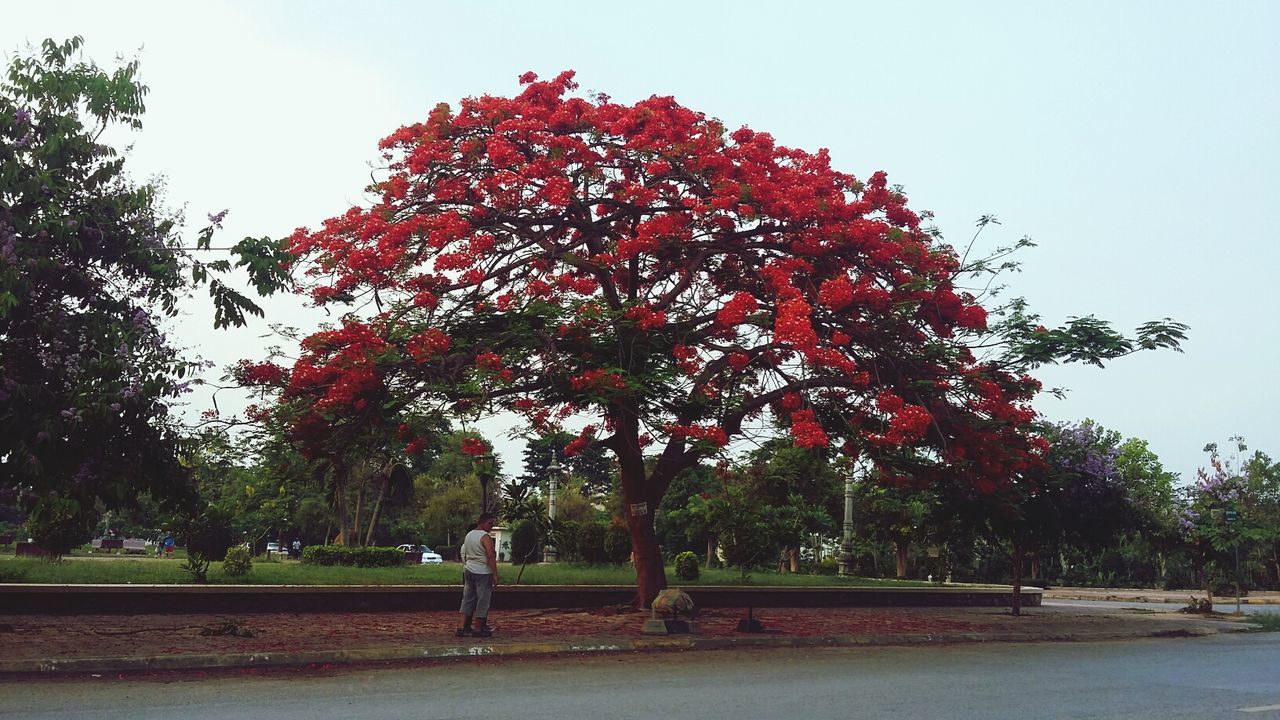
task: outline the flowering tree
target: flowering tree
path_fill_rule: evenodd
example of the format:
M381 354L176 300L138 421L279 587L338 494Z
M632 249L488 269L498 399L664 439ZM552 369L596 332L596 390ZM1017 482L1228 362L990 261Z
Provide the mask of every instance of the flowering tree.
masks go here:
M321 440L332 426L429 402L466 413L515 412L537 433L553 432L572 416L595 416L566 450L573 454L594 443L612 452L618 463L641 600L651 599L666 584L653 530L653 513L675 475L724 447L735 436L771 432L769 417L789 430L796 445L865 455L875 462L902 454L922 458L921 464L990 490L1033 461L1033 449L1017 427L1031 418L1036 382L978 362L956 335L985 328L986 312L954 283L962 264L951 247L936 242L881 172L864 181L831 168L828 156L780 146L767 134L725 126L664 96L627 105L575 94L572 72L545 83L526 73L519 96L467 98L457 110L437 105L426 121L401 128L382 142L388 177L374 186L378 199L292 236L289 249L305 264L315 303L357 305L339 326L309 338L283 394L313 393L316 413L297 418L298 433ZM645 452L658 458L646 469Z
M1216 571L1233 576L1239 583L1239 551L1243 549L1247 561L1256 551L1260 560L1280 579L1280 518L1280 465L1260 450L1249 453L1243 437L1232 436L1230 454L1224 454L1216 443L1207 444L1204 449L1209 455L1209 468L1199 468L1181 519L1181 529L1191 549L1208 603L1212 605L1213 582L1211 577Z
M99 502L111 507L127 506L143 491L159 499L188 499L186 471L178 463L181 432L167 412L198 365L181 357L158 327L194 280L210 283L220 326L243 323L245 313L262 311L215 278L232 267L229 260L200 264L180 246L177 221L161 207L156 186L131 183L116 150L98 140L108 128L139 129L146 88L136 80L136 61L108 71L79 59L80 37L61 43L46 40L38 53L13 60L0 87L0 495L23 495L24 504L58 551L87 540ZM277 242L249 240L236 246L254 281L272 285L282 280ZM215 216L197 244L206 248L220 217Z

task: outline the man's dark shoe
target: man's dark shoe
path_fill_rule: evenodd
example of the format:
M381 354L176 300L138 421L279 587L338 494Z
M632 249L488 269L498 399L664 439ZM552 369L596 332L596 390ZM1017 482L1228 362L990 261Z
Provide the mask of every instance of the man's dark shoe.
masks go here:
M460 637L464 637L471 636L474 631L470 628L459 628L455 630L455 636Z
M491 637L493 634L492 629L488 627L483 627L476 631L475 632L475 636L485 638Z

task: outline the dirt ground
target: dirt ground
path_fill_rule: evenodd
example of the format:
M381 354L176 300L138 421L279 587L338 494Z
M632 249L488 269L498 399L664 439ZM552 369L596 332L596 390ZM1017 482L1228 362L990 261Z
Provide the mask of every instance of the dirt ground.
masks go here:
M392 612L382 613L183 615L0 615L0 659L17 660L128 657L164 657L187 654L246 653L273 653L457 644L464 645L475 641L453 637L459 616L448 612ZM1081 640L1168 635L1197 635L1239 628L1236 624L1175 613L1035 606L1019 618L1000 608L922 608L758 609L753 612L770 636L798 638L828 637L846 642L870 641L878 643L929 641L1036 640ZM496 634L486 644L621 640L642 638L641 627L648 614L621 608L598 610L526 610L495 613L491 620ZM698 638L741 638L736 628L747 609L710 609L699 614Z

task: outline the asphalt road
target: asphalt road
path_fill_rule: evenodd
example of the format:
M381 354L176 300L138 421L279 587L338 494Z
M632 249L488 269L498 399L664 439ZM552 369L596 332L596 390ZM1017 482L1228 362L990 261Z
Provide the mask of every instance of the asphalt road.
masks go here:
M228 718L328 720L443 719L503 716L522 718L634 718L689 717L701 720L771 718L1141 718L1280 718L1280 632L1107 643L1014 644L670 653L447 663L419 667L277 674L264 677L228 674L207 678L0 681L0 718L127 720Z

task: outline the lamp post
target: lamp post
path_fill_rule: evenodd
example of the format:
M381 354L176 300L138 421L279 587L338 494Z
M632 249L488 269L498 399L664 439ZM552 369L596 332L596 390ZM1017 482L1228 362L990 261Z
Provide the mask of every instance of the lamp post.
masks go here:
M481 501L481 512L485 513L489 512L489 503L490 497L489 490L489 486L494 474L494 469L493 464L496 457L490 453L485 453L475 456L474 461L477 467L476 472L482 488Z
M548 518L552 527L556 518L556 505L559 477L562 470L554 453L547 470L549 478ZM551 563L558 562L558 550L553 543L549 542L544 548L544 562Z
M854 575L853 538L853 514L854 480L852 467L845 480L844 497L844 515L842 541L839 565L839 575L844 576L850 576Z

